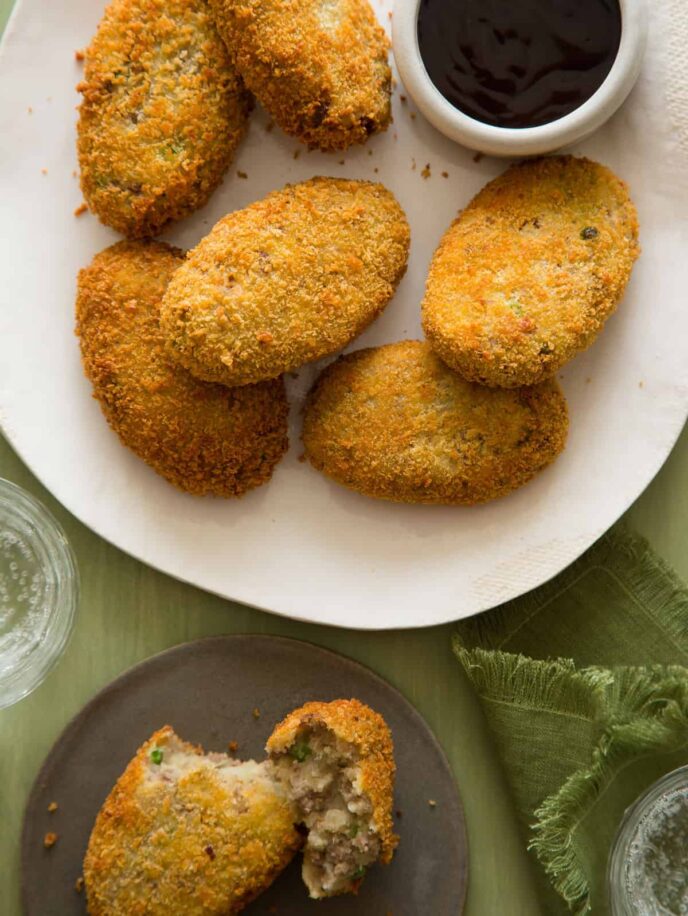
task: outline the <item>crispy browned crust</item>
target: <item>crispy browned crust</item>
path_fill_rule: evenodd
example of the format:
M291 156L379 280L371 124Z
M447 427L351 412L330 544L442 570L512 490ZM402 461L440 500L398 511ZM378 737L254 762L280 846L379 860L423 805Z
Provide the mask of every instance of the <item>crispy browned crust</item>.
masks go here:
M233 390L199 381L167 357L159 325L160 302L170 278L183 260L182 252L160 243L124 241L104 250L79 274L76 312L83 364L107 421L125 444L168 481L183 490L199 495L237 496L269 480L276 465L288 447L287 426L288 407L282 379Z
M355 698L328 702L310 702L290 713L275 728L266 745L269 754L278 755L287 752L302 730L321 725L328 729L338 738L354 746L358 750L362 789L369 797L373 807L373 817L381 842L380 861L386 864L390 863L399 838L394 834L392 817L395 773L394 751L391 732L382 716Z
M189 255L166 291L161 314L161 327L169 342L169 353L198 378L233 386L270 378L341 349L363 331L387 305L406 269L410 231L404 213L392 193L378 183L327 178L315 178L269 194L266 198L223 218Z
M401 502L470 505L500 497L523 485L555 459L565 446L568 428L567 404L555 380L517 390L492 389L470 383L448 368L423 341L406 341L377 348L360 350L340 358L321 374L307 400L303 432L305 454L313 466L339 483L369 496Z
M424 332L438 355L468 379L492 386L513 387L538 382L552 375L571 358L591 344L622 297L639 251L637 214L625 184L607 168L589 160L563 156L530 161L513 167L486 186L474 199L445 234L431 264L422 310Z
M86 53L84 79L77 89L83 94L78 127L78 146L82 191L90 207L104 223L130 237L155 235L167 222L181 218L204 204L220 183L246 127L251 100L230 62L226 49L212 21L206 0L115 0L110 4Z
M254 786L239 806L228 788L209 768L185 775L176 783L144 784L149 755L154 748L165 750L171 740L180 741L169 726L163 727L141 746L99 810L83 864L89 916L166 916L183 911L184 916L227 916L239 912L274 881L302 844L293 824L293 810L288 802ZM200 754L203 750L181 741L186 752Z
M246 84L285 132L297 137L310 146L326 150L344 149L354 143L364 142L371 134L386 129L391 119L391 73L387 60L389 42L367 0L296 0L286 3L281 0L210 0L218 27Z

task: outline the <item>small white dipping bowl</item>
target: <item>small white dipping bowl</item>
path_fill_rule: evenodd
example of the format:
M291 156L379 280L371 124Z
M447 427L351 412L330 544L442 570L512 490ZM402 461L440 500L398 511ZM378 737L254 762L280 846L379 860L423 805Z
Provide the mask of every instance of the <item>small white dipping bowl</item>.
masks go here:
M639 75L645 44L647 18L645 0L619 0L622 19L621 39L618 52L609 74L595 93L578 108L567 115L550 123L529 128L510 128L493 126L477 120L457 109L441 94L429 77L420 54L417 31L418 14L421 0L395 0L392 23L394 56L402 80L409 94L430 123L449 138L466 147L489 155L512 157L540 155L568 146L589 136L611 117L627 97Z

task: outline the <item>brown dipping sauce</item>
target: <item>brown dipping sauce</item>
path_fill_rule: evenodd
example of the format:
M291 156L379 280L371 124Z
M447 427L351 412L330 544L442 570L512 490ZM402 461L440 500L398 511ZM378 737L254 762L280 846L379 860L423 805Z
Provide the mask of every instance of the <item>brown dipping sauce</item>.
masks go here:
M618 0L421 0L417 28L420 53L430 79L446 99L458 109L477 120L490 125L513 128L535 127L555 121L581 106L598 89L609 73L619 49L621 34L621 13Z

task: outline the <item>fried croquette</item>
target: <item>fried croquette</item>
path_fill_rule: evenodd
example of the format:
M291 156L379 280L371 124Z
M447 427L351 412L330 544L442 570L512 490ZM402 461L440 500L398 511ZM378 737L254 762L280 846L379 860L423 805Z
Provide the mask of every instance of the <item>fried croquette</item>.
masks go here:
M513 167L483 188L448 230L432 260L422 310L425 335L443 360L467 379L492 386L509 387L534 384L550 376L594 340L623 295L639 251L637 214L624 183L605 167L589 160L564 156L530 161Z
M217 752L204 756L201 749L181 740L168 725L144 743L116 783L97 816L83 864L88 910L90 916L166 916L183 912L184 916L226 916L240 911L274 881L301 845L301 838L294 826L295 811L278 782L271 778L269 763L240 762Z
M228 53L214 25L206 0L115 0L108 8L86 53L84 80L77 88L83 94L78 127L78 146L82 191L89 206L105 224L130 237L153 236L170 220L176 220L202 206L220 183L246 127L251 100L229 59Z
M275 775L295 803L300 817L308 831L304 852L303 877L312 898L329 897L357 890L368 867L378 860L385 864L391 861L398 839L391 828L395 770L392 737L383 717L356 699L329 702L311 702L289 714L273 731L266 747L273 761Z
M368 496L401 502L470 505L500 497L528 482L539 471L554 460L564 447L568 428L567 406L557 382L551 379L537 386L511 390L489 388L468 382L447 367L424 341L406 341L344 355L321 374L308 397L302 438L309 463L335 481Z
M373 133L386 129L391 119L391 72L387 61L389 41L367 0L264 0L210 0L218 28L245 83L284 131L309 145L324 150L340 150L364 141Z
M339 350L362 332L385 307L406 269L410 232L404 213L392 194L380 184L331 178L316 178L272 193L243 210L228 214L191 252L170 283L162 304L161 327L168 340L170 355L199 378L231 385L242 385L274 377Z
M198 495L238 496L270 479L275 466L286 450L288 406L282 378L235 390L199 381L167 357L159 325L160 302L171 276L182 262L183 253L159 242L123 241L103 251L78 275L77 326L84 368L107 420L124 444L176 487Z

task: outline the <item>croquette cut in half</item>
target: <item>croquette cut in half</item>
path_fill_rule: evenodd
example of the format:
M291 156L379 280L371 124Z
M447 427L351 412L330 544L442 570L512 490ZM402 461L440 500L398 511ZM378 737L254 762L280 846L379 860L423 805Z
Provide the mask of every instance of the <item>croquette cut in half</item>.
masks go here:
M278 782L271 778L269 763L240 762L218 753L203 755L202 750L180 739L168 725L143 744L116 783L97 816L84 861L84 875L89 916L165 916L183 912L184 916L225 916L239 912L272 883L300 847L302 839L294 827L295 811Z
M189 255L170 283L162 304L161 327L168 341L169 354L198 378L230 385L242 385L274 377L343 348L376 318L388 303L406 269L410 237L406 216L391 192L377 183L329 178L315 178L269 194L266 198L223 218Z
M556 380L518 389L492 389L468 382L447 367L424 341L405 341L376 348L360 350L344 356L323 371L310 393L306 405L303 433L305 454L312 465L335 481L368 496L400 502L470 505L503 496L523 485L555 459L565 446L568 427L567 405Z
M78 150L83 195L100 220L128 237L154 236L168 221L180 219L204 204L223 178L246 127L251 100L229 59L228 53L215 27L206 0L113 0L106 10L93 41L86 51L84 81L77 87L83 96L78 126Z
M219 30L246 85L285 132L298 138L312 147L328 150L344 149L352 144L363 142L373 133L386 129L391 119L391 73L388 63L388 39L367 0L243 0L210 0Z
M79 273L76 309L77 327L84 368L105 416L123 443L176 487L197 495L237 496L269 480L276 465L287 449L287 425L288 407L282 378L234 390L197 380L167 357L159 324L160 303L168 282L183 260L183 253L160 242L122 241L96 255L90 266Z
M422 310L424 333L444 361L467 379L492 386L511 387L537 383L553 374L580 351L590 346L623 296L639 251L637 214L625 184L606 167L586 159L561 156L526 162L512 167L487 185L473 200L444 235L431 263Z
M368 867L377 861L387 864L391 861L398 839L393 832L392 815L395 767L391 734L382 716L356 699L329 702L311 702L292 712L275 728L267 744L276 779L296 805L299 819L308 831L304 849L303 878L312 898L322 898L357 891Z

